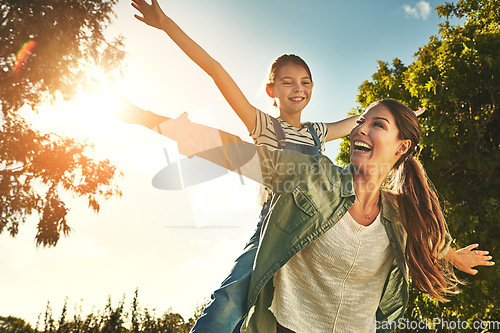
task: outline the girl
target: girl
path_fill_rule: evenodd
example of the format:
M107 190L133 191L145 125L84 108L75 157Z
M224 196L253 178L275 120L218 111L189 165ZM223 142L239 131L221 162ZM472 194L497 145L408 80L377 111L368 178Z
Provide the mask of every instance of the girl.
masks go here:
M211 77L229 104L246 126L255 143L278 149L289 149L312 155L320 154L324 149L325 142L345 136L354 125L355 117L332 123L308 123L302 124L300 120L302 111L310 101L314 84L310 70L306 63L299 56L287 54L278 57L271 66L266 92L274 101L274 105L279 109L279 118L273 118L251 105L233 80L220 64L184 33L161 9L156 0L150 5L143 0L133 0L132 6L142 14L134 17L147 24L164 31L187 55ZM261 199L262 209L256 231L235 263L229 275L212 295L212 301L204 310L202 315L193 328L192 332L226 332L239 331L237 324L245 312L242 300L247 298L247 292L258 242L262 221L267 214L270 204L269 190L264 190Z
M358 124L351 132L351 164L344 169L334 166L328 158L321 155L311 156L289 151L270 150L262 146L251 148L236 137L223 132L190 123L184 118L169 125L168 132L177 127L177 133L171 137L179 142L181 153L189 155L196 151L207 151L224 143L219 153L199 155L223 166L241 164L237 160L250 160L246 155L258 153L262 172L262 182L273 191L272 209L265 221L251 279L247 303L248 316L241 332L389 332L396 328L408 302L408 277L410 273L415 287L441 302L447 301L447 297L458 292L458 281L448 263L469 274L477 274L473 267L479 265L493 266L487 251L472 250L478 245L472 245L456 252L450 248L451 240L436 193L415 156L420 137L420 129L414 112L403 104L393 100L382 100L371 105L359 119ZM241 168L252 172L255 167ZM255 175L243 173L258 181ZM194 140L196 145L185 143Z

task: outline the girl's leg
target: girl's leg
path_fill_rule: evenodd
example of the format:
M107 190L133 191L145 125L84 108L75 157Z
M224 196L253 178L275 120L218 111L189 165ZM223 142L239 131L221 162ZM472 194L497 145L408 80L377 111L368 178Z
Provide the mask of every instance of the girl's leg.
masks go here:
M196 322L194 326L191 330L191 333L224 333L239 332L241 325L241 319L245 317L246 311L248 292L252 270L259 242L262 223L268 211L269 205L267 201L263 207L257 228L254 234L244 249L243 253L237 258L231 271L227 278L222 282L221 287L214 292L211 296L211 301L203 311L202 315Z

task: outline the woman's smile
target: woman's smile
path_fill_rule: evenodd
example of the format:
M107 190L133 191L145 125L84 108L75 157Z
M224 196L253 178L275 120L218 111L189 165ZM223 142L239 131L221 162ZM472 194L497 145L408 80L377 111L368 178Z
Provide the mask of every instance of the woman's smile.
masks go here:
M356 125L351 132L351 162L355 165L364 169L368 167L372 169L371 174L385 174L396 163L400 156L399 150L402 140L399 139L399 131L395 123L394 117L388 109L382 105L377 105L367 110L358 120Z

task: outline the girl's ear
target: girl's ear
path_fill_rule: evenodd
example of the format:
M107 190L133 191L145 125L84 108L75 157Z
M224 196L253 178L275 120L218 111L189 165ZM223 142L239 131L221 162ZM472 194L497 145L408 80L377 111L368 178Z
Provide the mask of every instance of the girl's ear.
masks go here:
M398 155L403 155L410 149L411 145L411 140L407 140L409 139L405 140L404 140L401 142L397 152Z
M272 98L276 97L274 95L273 86L269 84L266 84L266 91L267 95L271 98Z

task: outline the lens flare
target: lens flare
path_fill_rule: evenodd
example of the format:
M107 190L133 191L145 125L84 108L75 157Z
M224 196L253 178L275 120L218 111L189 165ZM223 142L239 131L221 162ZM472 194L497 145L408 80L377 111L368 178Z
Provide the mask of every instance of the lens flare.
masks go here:
M14 73L14 76L20 75L19 74L23 64L30 54L33 49L37 44L35 41L31 40L27 42L26 42L17 53L16 60L13 73Z

